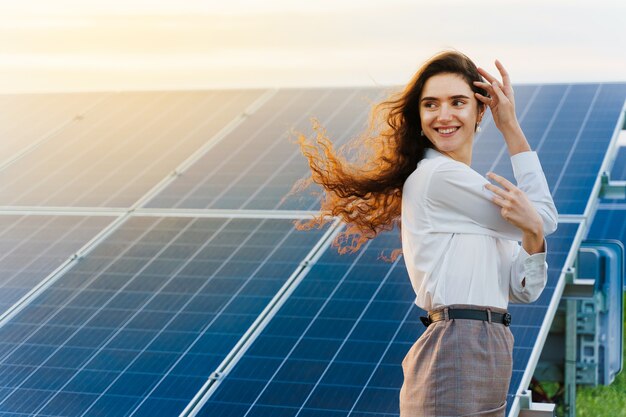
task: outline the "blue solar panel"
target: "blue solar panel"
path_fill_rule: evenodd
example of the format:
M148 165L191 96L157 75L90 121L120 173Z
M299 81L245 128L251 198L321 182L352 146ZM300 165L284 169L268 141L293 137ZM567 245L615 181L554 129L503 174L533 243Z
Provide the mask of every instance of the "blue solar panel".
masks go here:
M60 129L70 124L105 98L107 94L99 93L83 93L65 94L32 94L0 95L0 136L2 140L2 147L0 147L0 166L13 158L17 155L27 150L38 142L48 139L58 133Z
M587 237L589 239L614 239L619 240L624 243L626 243L626 210L622 208L613 210L607 209L601 209L597 211L594 220Z
M401 258L395 264L385 263L377 259L383 249L387 254L400 243L396 234L389 233L374 239L361 254L339 256L333 249L326 251L270 323L211 396L199 415L215 417L254 416L386 416L399 415L398 401L402 378L401 362L409 348L425 329L418 317L425 313L414 305L414 293ZM538 300L528 305L509 305L513 318L512 330L516 340L514 352L514 371L508 397L509 408L517 391L544 317L579 225L563 223L548 239L549 253L548 285Z
M249 106L262 96L263 90L220 90L205 92L174 92L120 93L112 95L79 118L65 125L55 135L0 171L0 206L21 206L128 207L132 205L229 124L244 113Z
M279 290L320 238L322 231L296 232L290 220L241 219L148 218L133 217L0 329L0 412L3 416L18 415L93 416L170 416L179 414Z
M538 86L527 102L516 99L520 121L532 149L538 152L543 167L558 210L560 214L583 214L591 196L592 189L613 136L626 96L626 84L555 84ZM484 135L478 138L475 147L476 156L472 165L474 169L483 174L490 169L511 179L513 177L508 155L502 144L502 138L498 133L491 130L495 126L490 125Z
M290 220L206 218L142 217L136 213L0 329L0 414L10 416L36 415L61 416L178 416L223 360L321 237L322 231L294 232ZM0 170L0 205L130 207L197 149L208 144L225 125L235 127L203 155L146 204L146 208L171 208L168 217L188 208L298 210L318 208L317 196L299 195L282 200L294 181L309 172L297 146L288 142L287 133L292 126L311 134L308 116L318 116L335 142L343 143L364 129L369 103L383 97L382 89L339 88L335 89L284 89L233 125L247 105L260 97L261 91L112 94L83 116L75 119L19 160ZM263 331L211 394L201 415L342 416L397 416L402 359L423 328L402 260L395 266L377 259L381 251L401 246L397 233L388 233L372 241L363 253L341 256L328 249ZM583 214L626 98L626 84L516 85L517 112L532 147L538 151L560 214ZM549 240L549 280L542 296L530 305L510 305L515 338L514 369L508 400L510 406L523 374L550 302L559 276L579 225L563 222ZM507 151L489 115L475 144L473 167L482 174L491 169L512 179ZM606 215L624 224L621 216L599 212L593 228L614 228ZM216 113L214 99L227 105L227 113ZM15 225L8 215L0 215L9 231ZM55 251L38 240L30 247ZM1 240L9 250L18 237ZM59 247L66 249L75 241L71 238ZM25 222L43 217L26 215ZM106 140L113 133L117 143Z
M614 239L619 240L624 244L626 241L626 200L622 199L601 199L592 224L588 232L587 239ZM620 147L618 151L610 173L610 179L613 181L622 181L626 180L626 147Z
M380 89L335 88L331 89L282 90L178 178L167 188L148 203L145 207L239 209L316 209L317 199L307 195L299 196L282 203L281 201L296 180L307 173L308 167L300 153L298 146L289 141L288 130L293 127L304 132L311 132L309 117L314 116L323 121L336 143L343 143L353 134L366 126L368 103L381 95Z
M193 208L314 209L318 207L317 196L302 194L283 199L294 181L307 174L308 168L297 147L286 142L287 129L296 125L299 130L311 133L305 115L309 113L319 118L327 129L329 136L339 144L356 135L364 128L367 103L357 98L366 94L373 100L383 95L381 90L351 90L347 89L330 93L326 90L286 91L279 94L265 107L229 135L214 149L148 203L147 207ZM592 188L613 135L626 95L626 84L555 84L551 85L521 85L516 88L516 103L522 126L533 149L538 151L560 214L583 214L591 195ZM477 138L472 166L483 175L491 167L508 178L513 178L507 151L503 139L488 115L483 124L483 131ZM279 122L267 123L272 118Z
M6 215L0 217L0 315L13 305L74 254L107 225L112 221L112 217L54 216L18 216Z
M612 180L626 180L626 147L619 147L617 153L610 176Z

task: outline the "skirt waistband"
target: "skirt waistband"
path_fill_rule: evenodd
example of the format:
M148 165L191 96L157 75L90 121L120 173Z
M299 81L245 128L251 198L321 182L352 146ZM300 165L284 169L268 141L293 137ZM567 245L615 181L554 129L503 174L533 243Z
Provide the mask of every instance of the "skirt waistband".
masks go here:
M467 304L449 304L451 305L442 306L432 310L428 310L428 314L435 313L435 312L442 311L447 308L452 309L474 309L486 311L489 310L493 312L499 313L503 314L508 312L507 309L500 308L498 307Z
M421 316L420 319L426 327L435 322L443 320L460 319L480 320L492 323L498 323L503 324L508 327L511 323L511 316L506 310L501 308L461 304L455 304L441 307L430 311L427 316Z

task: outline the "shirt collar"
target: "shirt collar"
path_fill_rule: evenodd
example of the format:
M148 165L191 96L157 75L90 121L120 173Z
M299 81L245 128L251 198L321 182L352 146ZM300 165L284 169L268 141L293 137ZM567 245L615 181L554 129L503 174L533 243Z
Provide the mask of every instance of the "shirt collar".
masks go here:
M426 148L424 156L424 158L431 159L440 156L444 156L440 152L433 148Z

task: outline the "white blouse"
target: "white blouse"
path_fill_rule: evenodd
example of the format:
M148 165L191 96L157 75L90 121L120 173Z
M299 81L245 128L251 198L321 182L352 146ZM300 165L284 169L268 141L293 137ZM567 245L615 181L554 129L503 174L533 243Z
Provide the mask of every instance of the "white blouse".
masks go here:
M423 160L419 162L416 169L407 179L403 187L401 222L403 256L416 297L415 304L426 311L442 306L453 304L469 304L507 308L508 302L530 303L538 298L547 282L546 252L529 255L518 242L522 240L521 230L504 220L500 213L500 207L491 201L493 193L485 188L488 180L466 165L442 154L434 149L427 149ZM525 192L543 220L545 236L556 231L558 215L536 152L528 151L510 157L518 188Z

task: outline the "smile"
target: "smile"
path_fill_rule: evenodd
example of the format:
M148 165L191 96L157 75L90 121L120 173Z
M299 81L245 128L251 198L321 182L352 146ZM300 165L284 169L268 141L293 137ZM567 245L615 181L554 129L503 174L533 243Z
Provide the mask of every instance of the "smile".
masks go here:
M437 128L438 133L443 134L450 134L458 130L460 128L456 127L448 127L444 128Z

